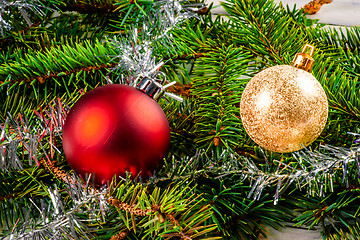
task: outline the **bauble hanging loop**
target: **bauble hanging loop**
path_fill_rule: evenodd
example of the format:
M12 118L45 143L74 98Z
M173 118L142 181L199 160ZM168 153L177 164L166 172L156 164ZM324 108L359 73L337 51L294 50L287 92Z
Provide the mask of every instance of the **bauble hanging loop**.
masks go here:
M303 48L301 53L297 53L294 58L291 64L291 66L304 70L311 73L314 62L315 62L313 58L312 57L313 54L315 49L314 47L308 44L306 44ZM308 54L306 53L306 49L310 49L310 53Z
M163 72L159 71L158 71L150 77L143 77L139 82L136 87L138 89L146 94L155 100L157 100L162 96L164 95L164 90L160 87L162 87L166 80L166 76Z
M273 66L262 71L255 75L248 83L243 92L240 105L240 113L243 125L252 140L262 147L271 151L283 153L297 151L310 144L320 135L326 124L328 113L328 104L327 97L322 87L315 77L310 73L314 62L312 58L314 51L314 47L309 45L305 45L302 52L295 56L292 66L286 65ZM310 49L310 54L305 53L308 48Z

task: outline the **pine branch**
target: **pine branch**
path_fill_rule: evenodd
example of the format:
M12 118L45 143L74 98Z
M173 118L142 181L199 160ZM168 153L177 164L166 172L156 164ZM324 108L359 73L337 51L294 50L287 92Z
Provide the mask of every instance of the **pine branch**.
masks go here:
M115 53L113 49L109 48L98 41L93 46L88 40L82 44L78 44L75 48L69 45L57 46L44 53L40 52L36 52L35 54L26 54L18 62L9 64L5 63L2 68L0 74L1 78L4 79L1 83L2 85L13 84L16 82L33 83L37 80L44 83L44 79L77 73L82 70L89 72L95 70L100 70L104 69L111 55Z
M46 157L50 161L49 156L42 146L49 144L50 157L52 158L56 149L55 139L57 134L61 131L67 113L66 108L59 99L52 105L48 105L47 109L42 109L38 112L34 111L37 116L34 124L32 119L28 115L23 113L18 115L15 119L11 114L7 118L4 125L0 124L1 134L0 155L2 159L1 166L2 169L12 169L21 170L24 168L24 164L20 159L17 154L18 149L22 147L28 158L28 165L32 165L34 161L38 166L39 162L38 158L41 153L41 149Z
M248 223L253 220L256 214L258 220L264 221L276 228L279 216L286 217L281 221L291 221L294 216L298 214L292 210L294 206L286 206L287 196L286 191L301 195L304 194L303 189L308 189L308 196L315 195L323 198L334 192L350 192L351 183L358 185L359 181L356 177L359 173L358 163L359 159L358 148L347 149L341 148L335 148L328 146L325 152L321 153L310 151L295 153L294 158L298 161L297 165L290 162L272 160L274 164L270 163L260 167L250 160L234 155L228 151L223 153L220 157L214 157L203 151L190 158L186 157L182 159L174 158L171 169L166 170L169 176L177 176L170 179L174 181L184 178L199 182L200 187L196 190L206 194L204 196L213 207L216 214L224 225L220 224L219 229L225 232L222 236L235 235L248 236L250 229L244 230L249 224L241 227L240 222L244 221ZM264 200L269 207L259 214L251 211L250 204L236 204L246 200L251 196L255 198L252 203L261 205ZM229 230L229 221L235 221L238 233L225 233ZM279 206L279 213L274 212L274 207L269 206L278 202ZM268 199L266 187L274 195L272 200ZM243 205L250 211L248 215L243 216ZM353 192L352 201L357 201L357 194ZM221 184L217 193L214 182ZM257 231L256 227L252 230L255 237ZM294 208L307 209L307 207L298 206ZM346 200L341 206L348 206ZM357 207L353 210L350 206L349 211L356 211ZM282 211L291 214L285 216ZM336 183L336 178L343 183ZM226 218L227 214L235 217ZM316 216L320 218L320 211ZM233 216L234 212L240 216ZM244 200L235 200L236 197ZM303 213L302 217L309 216ZM253 226L258 226L256 221ZM265 211L269 211L269 217ZM284 198L285 202L280 199Z
M201 58L206 56L206 52L202 53L196 53L184 54L180 56L171 56L171 58L173 61L180 60L185 60L196 59Z
M192 88L191 84L182 84L176 83L176 84L172 86L167 89L168 91L177 95L179 95L185 98L187 98L196 97L191 95L191 88Z
M118 209L139 217L153 216L157 216L158 221L161 223L165 223L164 221L165 219L170 222L173 226L177 233L165 234L164 233L164 237L168 236L181 236L181 239L193 239L203 234L198 230L203 230L207 228L199 226L204 220L197 222L193 229L189 229L189 230L182 228L181 223L176 219L175 215L171 213L167 210L163 211L164 207L167 208L162 204L153 204L149 207L145 209L138 207L140 203L133 203L134 197L132 197L130 203L122 202L118 199L110 197L107 200L108 203ZM86 185L81 184L79 185L77 180L72 179L65 173L57 168L47 164L42 159L42 164L43 164L67 183L72 186L80 186L85 191L91 191L96 194L100 193L99 190ZM138 193L139 186L135 186L137 187L128 189L127 196L133 189L133 194L142 195L148 190L145 188L141 189ZM113 236L112 239L120 239L128 234L128 231L122 232ZM197 214L192 216L193 217L197 216L201 213L209 213L207 207L202 207ZM171 202L171 206L176 212L176 206L172 200ZM209 226L205 232L211 231L212 227ZM149 203L143 202L140 206L146 205ZM173 189L169 192L164 193L172 193ZM129 186L128 183L124 185ZM191 204L194 200L190 201Z
M322 235L327 238L338 236L345 236L351 234L358 235L359 233L357 229L359 225L359 216L356 210L360 207L357 202L359 197L357 193L347 191L343 191L336 194L332 193L321 199L311 198L303 199L301 206L303 210L300 215L293 221L297 221L296 225L306 224L310 227L321 224L322 230Z
M138 4L135 0L128 0L130 1L125 1L120 4L112 1L96 2L83 2L79 3L75 2L69 2L64 6L60 6L61 11L76 11L80 13L94 14L95 13L109 13L119 11L123 11L122 8ZM207 7L205 7L197 11L198 16L199 15L207 15L209 10ZM153 3L142 2L138 6L140 7L142 5L146 6L143 8L152 7Z
M17 194L8 194L10 195L2 196L0 198L0 202L2 202L2 201L11 199L16 198Z
M0 109L5 112L9 112L15 114L20 111L19 106L23 105L25 109L29 111L49 101L53 98L60 97L70 99L75 99L79 96L77 92L80 88L92 88L99 84L99 82L107 82L108 80L105 76L107 70L116 64L109 62L111 55L115 55L115 50L99 42L94 45L88 42L76 45L78 47L71 47L70 45L56 46L44 52L29 53L21 56L17 62L4 63L0 71L1 86L0 87L0 96L7 101L0 103ZM21 91L23 95L19 97Z
M148 188L138 185L126 186L120 186L116 191L115 198L108 200L110 204L121 210L132 214L131 215L143 217L139 219L134 219L131 228L135 230L136 225L140 226L145 229L146 235L154 237L155 234L164 237L178 237L181 239L196 239L206 235L216 228L212 225L208 225L204 223L211 215L211 209L207 206L202 204L202 199L191 194L191 189L187 186L181 187L182 183L178 183L174 187L170 187L162 191L158 188L153 189L150 193ZM125 217L121 217L129 230L130 228L130 223L126 223Z
M138 207L137 209L135 204L129 205L129 204L124 202L120 202L120 200L112 198L111 197L108 201L108 203L115 207L119 209L130 213L137 216L145 216L149 214L147 213L153 213L155 212L149 209L143 210L139 208Z
M118 8L114 3L113 1L107 2L109 1L105 1L102 3L97 3L91 2L87 3L81 2L80 3L76 2L69 2L64 6L60 6L60 10L65 11L76 11L80 13L92 14L97 13L112 13L119 9ZM131 4L132 4L130 0L129 2Z
M65 76L69 76L83 72L92 73L90 72L99 71L104 71L111 68L115 67L117 64L115 63L111 63L113 64L103 64L99 66L91 66L74 69L68 71L54 72L50 74L44 75L39 76L28 79L27 78L15 80L12 81L12 83L17 82L24 82L28 84L33 83L34 80L37 80L40 84L44 84L47 81L59 78ZM0 84L2 84L1 80Z
M40 21L36 23L35 23L30 26L28 26L21 30L16 33L16 34L21 35L22 35L29 30L33 28L37 28L41 23ZM8 37L0 39L0 46L6 45L8 42L12 40L13 42L14 38L13 40L14 37L6 36ZM4 47L0 47L0 50L3 50Z
M0 134L13 144L11 148L1 138L1 146L6 148L6 161L20 162L24 170L16 171L11 164L6 165L9 170L1 174L0 200L1 216L3 229L11 234L16 237L35 238L110 238L114 240L126 238L195 238L254 239L266 233L262 226L280 227L279 222L295 220L299 223L323 225L323 237L344 238L359 235L358 193L359 185L359 157L357 149L329 147L321 152L307 151L292 156L261 152L244 133L239 116L239 100L244 85L257 71L276 64L288 64L304 43L314 43L317 49L313 74L323 85L328 94L331 111L328 128L319 141L328 140L339 145L350 143L352 136L347 136L345 132L357 130L360 115L358 73L359 57L356 49L359 44L359 27L342 34L330 33L306 19L302 11L290 10L264 0L232 0L223 4L232 18L228 21L212 20L209 16L190 21L175 29L166 14L175 12L162 8L162 21L147 21L155 29L150 35L142 25L144 12L157 14L159 4L171 1L151 2L120 1L116 4L108 0L66 1L72 9L83 12L75 16L63 15L43 23L45 27L30 28L20 35L28 49L24 52L17 52L18 43L8 47L9 41L4 43L5 52L0 54L0 89L2 120L7 112L18 112L23 104L26 112L47 99L62 95L69 105L79 97L78 89L90 89L101 82L118 81L115 70L105 78L105 71L118 66L124 74L124 81L136 79L140 73L149 73L162 64L160 56L169 60L161 69L171 79L183 83L171 87L170 92L186 96L183 103L163 100L159 102L166 112L172 132L172 147L160 172L144 184L135 184L126 179L116 185L114 181L109 189L89 186L90 180L83 182L62 169L70 169L61 153L54 154L54 146L49 135L51 123L40 119L46 132L43 138L43 149L36 155L31 155L27 135L38 140L40 135L35 132L28 135L20 118L11 118L11 125L1 124ZM141 29L120 44L121 49L104 41L103 34L112 31L125 31L132 24ZM150 51L138 51L133 49L149 41ZM42 166L30 165L31 156L37 157ZM65 42L73 37L98 40ZM123 65L128 49L134 58ZM31 125L37 121L34 116L29 118ZM169 41L167 33L171 31L174 37ZM195 12L188 8L180 14ZM47 188L55 182L55 190ZM50 157L58 156L57 163ZM120 60L115 65L113 57ZM27 211L32 211L27 219ZM273 207L274 200L279 203ZM47 34L49 39L42 40Z
M103 193L93 193L83 189L81 184L79 185L75 184L67 189L73 201L68 204L61 199L57 186L53 191L50 187L47 190L50 200L47 206L42 201L40 207L33 201L31 201L36 211L38 211L38 216L31 219L22 219L21 224L16 224L8 236L10 238L25 239L23 240L38 238L53 238L70 239L70 237L83 238L89 239L95 236L91 234L87 225L88 221L99 221L101 218L101 214L104 213ZM82 219L81 214L87 215L87 219Z
M56 166L54 162L47 162L45 158L43 158L39 160L40 164L44 167L61 181L64 183L68 183L72 185L76 183L74 181L71 177L67 172L63 170Z
M197 142L208 149L212 146L224 145L226 147L237 144L237 142L240 137L240 120L236 117L239 113L235 106L240 100L241 86L244 82L240 75L245 74L249 61L248 56L242 53L241 50L231 46L227 47L221 46L209 53L206 58L202 58L197 64L196 74L199 75L193 81L193 86L192 95L196 96L196 100L199 107L195 116L196 125L198 137ZM215 66L213 63L219 63Z
M117 234L112 236L110 240L121 240L125 239L128 235L129 234L129 230L124 230Z
M53 1L49 1L45 4L38 0L30 1L25 0L13 1L1 0L0 5L0 32L3 37L5 36L4 29L9 30L13 28L18 29L25 23L30 26L33 24L31 18L35 16L37 18L42 15L45 15L44 10L53 10L45 6L48 4L51 4L58 1L57 0ZM33 13L32 16L28 13L30 12Z
M150 214L155 214L159 220L163 222L167 220L172 224L174 228L179 228L180 239L193 239L190 235L186 235L178 220L175 218L174 214L170 214L162 211L162 207L156 204L152 204L151 209L148 209L144 210L136 208L136 204L130 205L126 203L121 203L120 200L116 199L109 199L108 202L112 205L118 209L128 212L136 216L140 216L144 217ZM165 234L164 237L174 237L177 235L175 234ZM198 211L203 211L207 210L205 206ZM117 235L116 236L115 234L114 239L116 239ZM125 234L123 233L120 235L122 236ZM192 234L195 231L191 231ZM196 227L199 225L197 223Z
M280 64L290 64L292 57L297 53L293 46L302 46L307 43L306 26L304 23L304 17L299 14L289 13L281 6L279 6L272 1L262 0L253 1L243 0L230 0L231 3L222 3L222 5L229 14L236 27L237 31L232 32L237 35L236 42L248 49L255 55L260 57L260 61L273 65Z
M235 37L234 41L255 57L257 71L251 74L273 65L289 64L296 52L300 52L293 46L302 46L306 43L311 43L316 47L315 62L312 73L317 78L324 88L329 100L330 106L330 119L327 130L330 132L335 129L341 129L341 133L352 132L357 132L353 125L339 125L338 113L342 113L344 119L346 114L356 126L358 120L358 109L359 101L353 92L358 91L357 79L355 74L351 69L348 74L344 68L350 69L350 66L344 66L342 62L347 62L345 51L339 49L330 45L321 44L315 41L319 36L325 36L324 30L320 27L313 26L313 22L307 21L302 12L294 10L284 9L281 5L279 6L272 1L260 0L255 1L239 0L231 0L223 5L230 15L236 29L233 33ZM334 135L327 135L326 142L331 143L340 140ZM345 138L342 140L347 144L349 139ZM333 41L337 38L335 33L334 35ZM321 137L317 141L324 141ZM341 42L336 40L337 44ZM354 89L349 92L348 89Z

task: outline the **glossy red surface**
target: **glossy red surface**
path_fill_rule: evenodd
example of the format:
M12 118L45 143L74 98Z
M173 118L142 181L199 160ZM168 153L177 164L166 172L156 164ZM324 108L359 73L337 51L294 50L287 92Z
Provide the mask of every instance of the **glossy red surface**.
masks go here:
M70 165L75 172L84 176L88 173L94 174L96 183L104 184L115 175L125 176L125 171L132 172L132 176L136 176L139 172L143 178L150 176L156 168L167 151L170 143L170 131L167 119L161 107L150 97L136 89L126 85L112 84L99 87L87 93L79 99L69 112L63 130L63 147L65 155Z

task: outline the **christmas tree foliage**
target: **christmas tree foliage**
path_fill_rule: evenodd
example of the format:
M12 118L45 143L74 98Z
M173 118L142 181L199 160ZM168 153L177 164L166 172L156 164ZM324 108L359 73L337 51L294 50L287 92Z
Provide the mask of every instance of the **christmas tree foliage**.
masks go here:
M340 32L308 19L302 11L291 9L268 0L225 0L221 3L229 15L224 18L211 18L211 6L204 7L201 0L185 1L163 0L70 0L0 1L0 220L0 238L6 239L256 239L267 234L266 229L270 227L278 229L285 223L307 228L321 227L323 239L356 239L360 237L360 152L357 135L360 118L359 50L360 28L351 26ZM70 168L62 149L62 127L69 110L83 93L102 85L111 83L132 84L158 70L164 72L166 93L158 102L166 114L171 130L171 148L153 177L147 179L136 176L120 178L104 186L93 184L92 178L81 178ZM294 55L299 52L306 43L316 47L312 73L324 88L329 101L329 115L325 129L318 139L304 150L283 154L271 152L261 148L250 139L242 125L239 108L242 91L253 76L263 69L277 65L290 64ZM181 96L182 102L170 97ZM175 81L176 85L166 85Z

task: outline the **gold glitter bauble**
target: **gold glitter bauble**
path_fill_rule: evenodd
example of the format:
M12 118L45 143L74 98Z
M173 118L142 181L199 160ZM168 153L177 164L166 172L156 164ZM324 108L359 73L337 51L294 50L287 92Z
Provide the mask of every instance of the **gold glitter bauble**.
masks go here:
M268 68L260 72L251 79L245 88L241 98L240 109L241 118L246 131L255 142L264 148L276 152L291 152L299 150L315 141L322 131L326 124L328 113L328 104L327 97L321 85L311 73L295 67L287 65L280 65Z

